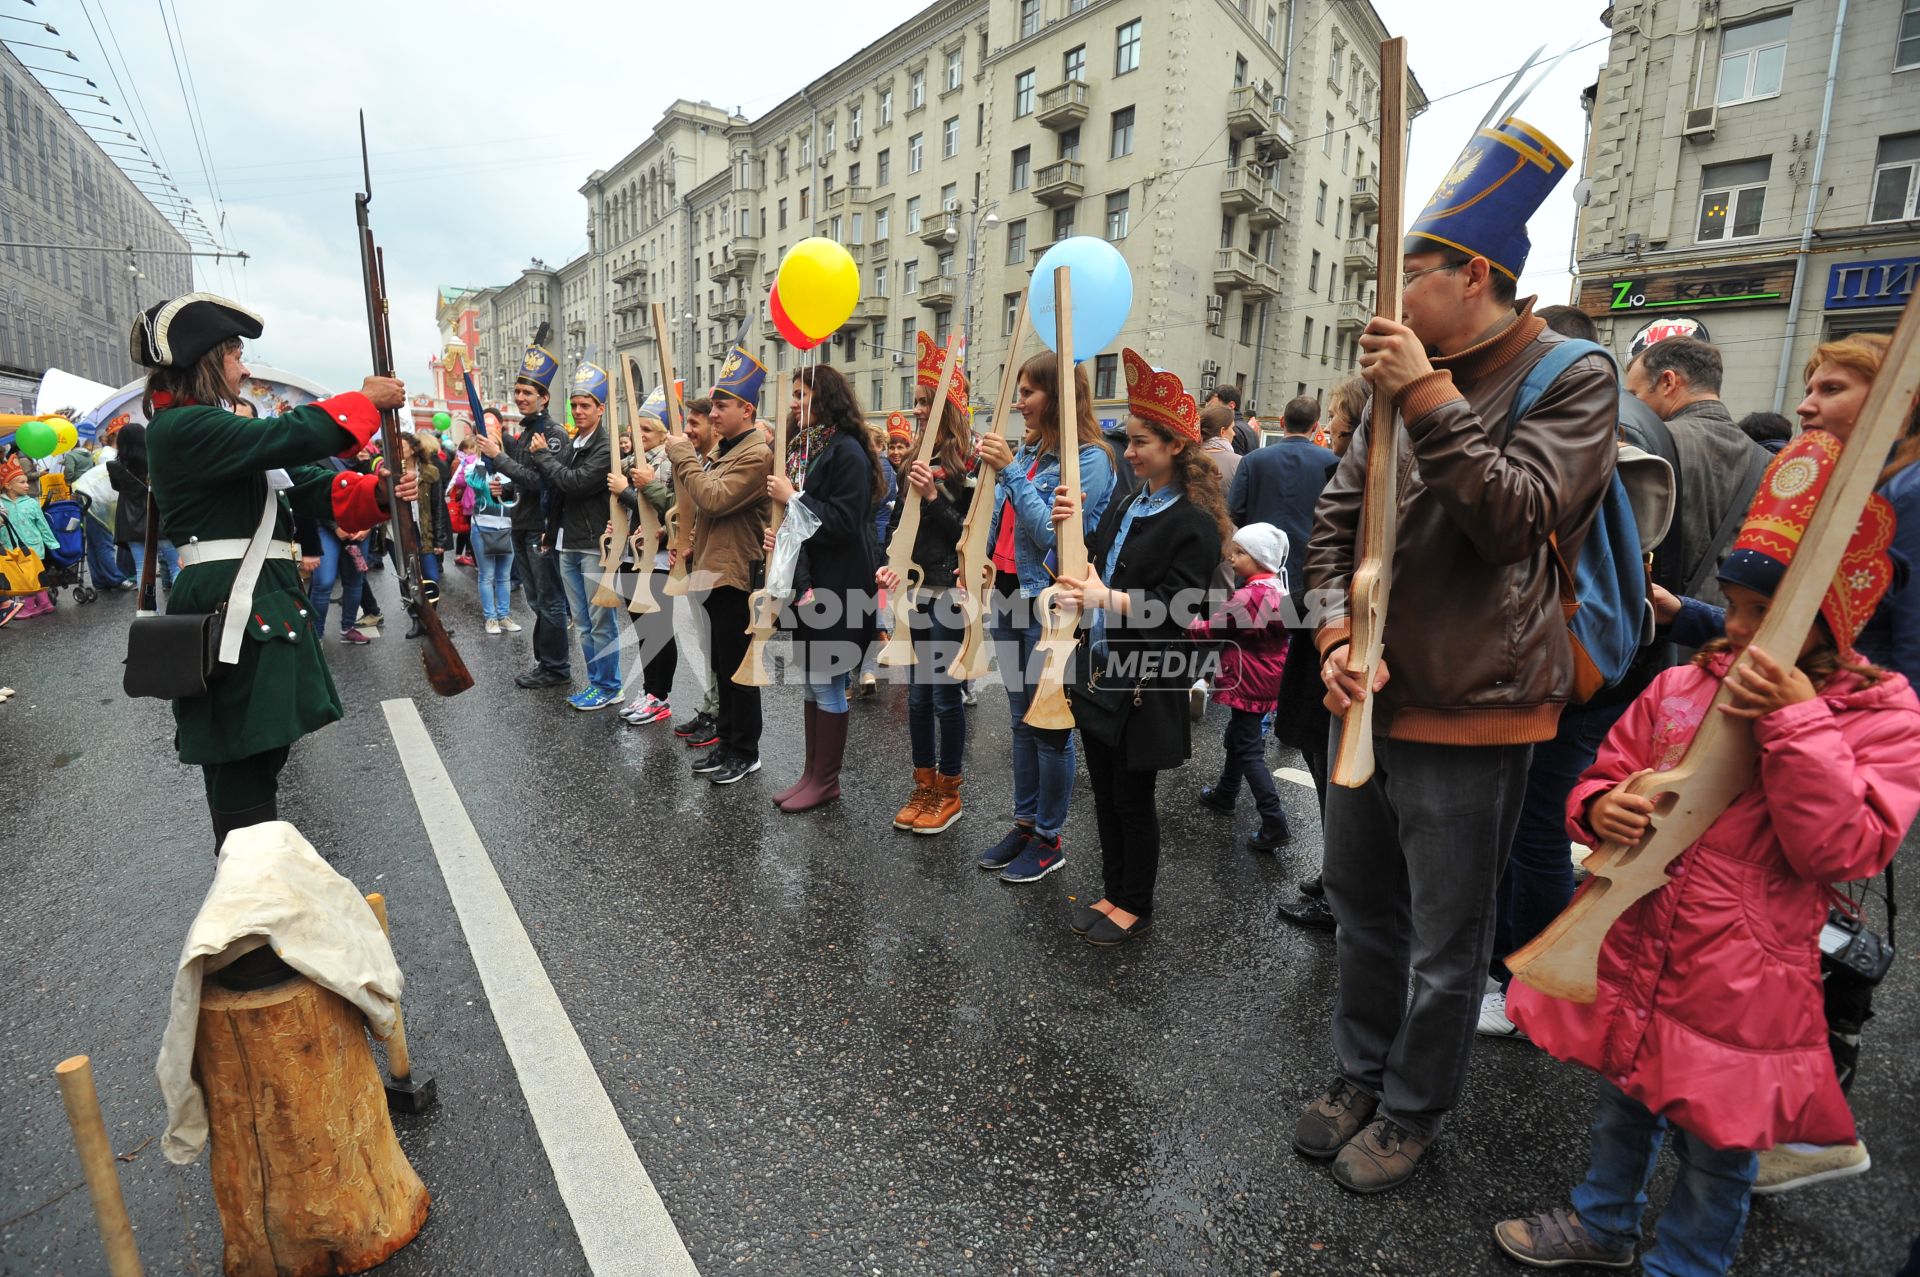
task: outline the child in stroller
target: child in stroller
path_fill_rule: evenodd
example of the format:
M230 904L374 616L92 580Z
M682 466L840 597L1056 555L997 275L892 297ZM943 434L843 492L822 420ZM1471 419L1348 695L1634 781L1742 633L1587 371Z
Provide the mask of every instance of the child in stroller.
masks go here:
M38 557L43 567L60 544L38 502L30 493L30 481L23 467L16 459L0 467L0 543L0 550L24 550ZM36 592L14 595L0 604L0 626L17 618L36 616L52 610L54 605L49 590L42 588ZM43 571L40 584L45 585L45 576Z

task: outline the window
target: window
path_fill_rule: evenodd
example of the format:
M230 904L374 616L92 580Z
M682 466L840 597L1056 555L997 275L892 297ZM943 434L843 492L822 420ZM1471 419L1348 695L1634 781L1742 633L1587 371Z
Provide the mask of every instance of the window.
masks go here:
M1115 76L1119 76L1137 69L1140 64L1142 21L1137 19L1118 27L1116 34Z
M1904 0L1897 34L1895 70L1909 69L1920 67L1920 0Z
M1085 80L1086 55L1086 46L1082 44L1068 51L1063 57L1063 79L1068 82ZM1919 4L1920 0L1915 0Z
M777 224L776 229L784 230L788 224L788 199L784 197L777 200Z
M1239 332L1238 341L1244 345L1251 344L1252 338L1252 322L1254 318L1256 308L1252 301L1246 299L1243 303L1240 313Z
M1326 206L1328 194L1328 185L1325 181L1318 183L1318 190L1315 207L1315 216L1318 223L1324 225L1326 218Z
M1040 22L1040 0L1020 0L1019 13L1019 38L1023 39L1033 35L1038 31Z
M909 376L900 379L900 397L899 402L904 405L911 405L913 401L915 378ZM912 342L908 342L908 349L912 346Z
M1090 4L1093 0L1068 0L1068 13L1072 14L1080 12Z
M799 154L799 163L804 168L812 163L813 156L811 133L801 136Z
M916 350L917 321L912 316L903 318L901 325L901 351L910 355ZM909 405L912 401L912 384L913 378L909 377L902 381L904 392L901 400Z
M887 296L888 268L886 264L882 263L873 267L872 278L872 295L882 297Z
M1014 115L1016 119L1032 114L1035 108L1035 71L1031 69L1018 73L1015 78L1015 110Z
M1320 362L1324 365L1329 362L1331 332L1330 328L1323 326L1321 334Z
M1723 28L1719 73L1715 103L1727 104L1777 96L1781 89L1791 15L1782 14L1756 21Z
M919 109L925 105L926 77L924 69L911 72L910 77L909 102L909 112Z
M1323 151L1323 155L1332 156L1332 139L1336 131L1336 125L1335 118L1330 112L1325 115L1325 129L1321 138Z
M1069 205L1054 211L1052 221L1052 241L1056 242L1070 237L1075 233L1077 206Z
M1278 48L1278 10L1271 6L1266 9L1264 36L1267 43L1272 47Z
M950 250L938 253L936 261L936 275L941 281L950 280L955 277L954 266L954 253Z
M1759 159L1707 166L1702 168L1702 190L1698 240L1702 242L1756 236L1760 233L1766 185L1770 170L1770 156Z
M848 119L848 136L850 141L858 140L862 135L862 107L854 106L849 108Z
M798 217L802 220L807 219L810 215L810 187L802 187L799 191Z
M920 197L916 196L907 200L905 205L906 231L907 235L914 235L919 233L921 226Z
M1128 232L1130 191L1122 191L1109 194L1106 198L1106 237L1110 242L1125 238Z
M784 180L789 174L788 151L787 146L779 146L776 151L777 159L777 177Z
M1351 134L1343 131L1341 150L1341 174L1346 174L1350 171L1351 151Z
M877 406L884 402L884 378L875 375L870 382L870 393L869 404Z
M951 336L952 325L951 321L952 313L951 309L937 311L935 315L935 329L934 338L937 344L944 348Z
M953 158L957 156L960 132L958 116L947 119L943 126L943 135L942 148L943 158Z
M1133 149L1135 112L1133 106L1111 113L1111 135L1110 158L1116 159L1132 154Z
M1095 362L1094 393L1096 398L1115 398L1117 391L1117 381L1119 356L1114 354L1097 355Z
M1328 73L1330 85L1337 93L1340 87L1339 83L1343 56L1345 46L1336 33L1335 39L1331 47Z
M1313 322L1311 316L1303 319L1303 326L1300 350L1300 357L1304 358L1310 355L1312 339Z
M1079 156L1080 132L1079 127L1063 130L1059 136L1057 158L1061 160L1076 160Z
M1869 220L1875 222L1894 221L1920 217L1920 132L1880 139L1873 182Z
M1237 219L1234 214L1224 214L1222 220L1220 247L1224 249L1233 247Z
M963 49L953 49L946 54L946 74L945 81L947 92L962 88L963 74Z
M1317 250L1312 250L1311 255L1307 285L1310 292L1318 292L1318 279L1323 255Z
M1031 178L1031 147L1020 147L1012 153L1010 189L1016 192L1028 188Z
M889 184L891 179L890 149L883 149L876 155L876 184L882 186Z
M909 137L908 152L909 174L916 173L922 171L924 160L924 146L922 134L916 134Z
M876 241L888 239L890 231L890 208L883 207L876 210L874 214L874 236Z
M1002 333L1003 337L1010 337L1017 321L1019 305L1022 295L1018 292L1003 294L1003 318Z
M836 126L834 121L830 119L824 125L823 133L822 152L828 156L836 150Z
M941 188L940 194L941 206L943 210L952 210L958 207L958 188L956 183L948 183Z
M889 88L881 91L879 99L879 127L887 127L892 123L893 113L893 91Z
M849 165L847 180L849 186L859 186L862 174L862 169L860 163L856 162Z
M1006 264L1012 266L1024 264L1027 257L1027 224L1024 218L1006 224Z
M976 105L976 146L985 146L985 103Z
M918 293L919 263L917 257L903 262L902 269L903 291L905 295L911 296Z

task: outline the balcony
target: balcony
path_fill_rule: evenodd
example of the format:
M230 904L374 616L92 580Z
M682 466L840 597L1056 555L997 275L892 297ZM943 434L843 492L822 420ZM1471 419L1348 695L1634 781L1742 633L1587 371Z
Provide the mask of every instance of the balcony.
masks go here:
M1072 79L1041 93L1036 119L1043 128L1060 131L1077 127L1087 119L1089 114L1089 89L1085 82Z
M736 324L747 317L748 303L743 296L717 302L709 311L709 318L718 322L727 322Z
M883 265L889 260L890 240L885 235L870 240L866 246L867 252L867 260L874 265Z
M1076 203L1085 195L1085 164L1079 161L1063 160L1040 168L1035 174L1033 194L1037 201L1050 207Z
M624 284L633 280L645 280L648 274L647 263L645 259L637 259L617 271L611 278L611 282L617 285Z
M710 278L715 281L737 278L744 279L749 277L759 257L757 238L750 236L735 236L722 251L722 256L710 273Z
M883 295L868 293L862 295L857 302L850 322L861 323L881 322L887 318L889 311L889 299Z
M1371 309L1363 299L1350 299L1339 300L1336 316L1336 329L1342 333L1359 331L1365 328L1371 318Z
M1221 200L1223 212L1236 215L1250 212L1261 202L1262 192L1267 185L1267 180L1257 169L1244 165L1236 165L1225 171L1222 181Z
M1247 138L1267 131L1273 118L1271 97L1254 84L1239 85L1231 89L1227 113L1227 125L1230 135L1235 138Z
M1377 245L1374 240L1363 237L1354 237L1347 240L1344 252L1344 265L1349 270L1361 272L1370 276L1377 273L1378 268Z
M1280 159L1288 157L1294 152L1297 142L1296 130L1287 115L1286 99L1275 99L1272 113L1263 131L1255 137L1256 148L1268 159Z
M729 337L723 337L709 344L707 351L708 357L718 363L723 363L731 353L733 346L733 339Z
M1261 191L1261 200L1249 213L1249 223L1253 228L1262 230L1274 228L1290 220L1290 206L1285 196L1269 183Z
M1378 178L1371 176L1355 178L1349 201L1351 208L1357 212L1372 213L1378 211Z
M947 243L946 235L949 229L953 230L956 242L960 232L960 214L952 211L941 211L924 218L917 235L925 243L936 245Z
M1248 251L1235 248L1225 248L1217 250L1213 280L1215 292L1224 294L1255 288L1260 262Z
M828 212L836 212L849 207L864 206L871 198L871 187L864 185L853 185L837 188L826 195L825 205Z
M917 299L920 305L933 309L950 309L956 302L957 277L953 275L934 275L921 284Z

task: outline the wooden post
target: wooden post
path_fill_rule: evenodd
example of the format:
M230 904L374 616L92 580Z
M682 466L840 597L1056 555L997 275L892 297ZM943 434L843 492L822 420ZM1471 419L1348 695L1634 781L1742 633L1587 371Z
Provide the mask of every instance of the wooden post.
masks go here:
M390 1075L398 1081L410 1078L412 1071L410 1055L407 1043L402 1009L396 1004L394 1029L386 1041ZM365 898L385 934L391 939L389 920L384 896L380 893L370 893Z
M922 512L922 500L919 491L909 487L902 505L899 524L893 533L888 566L900 579L889 601L893 619L888 640L877 657L878 666L909 666L915 663L911 626L913 597L924 581L924 570L913 558ZM958 336L951 336L948 341L933 402L913 460L921 464L930 463L959 359Z
M1657 801L1649 832L1635 847L1609 843L1595 849L1585 862L1594 879L1538 937L1506 960L1512 975L1545 994L1589 1004L1596 998L1599 953L1609 928L1632 904L1670 881L1665 867L1708 831L1730 803L1751 785L1757 752L1750 723L1719 712L1731 697L1723 683L1680 763L1666 772L1639 777L1627 790ZM1748 650L1762 650L1785 670L1794 666L1856 528L1889 451L1920 394L1920 296L1909 301L1856 426Z
M206 1093L210 1138L208 1164L225 1237L225 1271L228 1277L304 1277L364 1271L387 1260L417 1234L429 1210L430 1195L398 1145L361 1014L344 999L300 976L267 988L236 993L209 979L204 985L195 1050L195 1074Z
M1058 585L1049 585L1037 600L1042 614L1042 634L1035 647L1044 659L1024 721L1029 726L1058 730L1069 730L1076 724L1066 693L1066 676L1077 647L1078 611L1068 612L1058 605ZM1072 340L1070 267L1060 266L1054 271L1057 363L1060 485L1078 501L1083 500L1080 472L1077 415L1077 367ZM1084 580L1088 568L1082 516L1077 510L1074 518L1055 524L1058 576Z
M693 518L689 503L677 500L669 521L674 560L664 592L669 598L687 595L689 588L688 574L693 540ZM664 305L656 302L651 305L651 316L660 363L661 384L665 387L668 432L672 438L682 437L684 433L680 403L674 387L672 351L668 336Z
M762 588L753 591L749 600L750 614L747 632L750 636L749 649L732 677L735 684L764 688L772 682L766 670L764 651L776 630L780 601L763 581ZM784 472L787 443L787 412L785 406L790 392L790 374L781 371L776 380L773 453L768 476ZM776 537L784 519L785 506L772 502L769 527ZM770 568L770 555L765 565Z
M998 507L996 484L998 469L981 460L976 468L975 487L957 549L959 596L964 622L962 642L948 670L949 677L962 682L984 677L989 671L988 648L985 639L985 618L989 595L996 577L989 542L995 512ZM992 431L1005 439L1012 412L1009 404L1018 381L1019 352L1030 323L1028 294L1023 293L1014 329L1010 337L1002 385L993 409Z
M1383 658L1393 562L1398 536L1400 450L1399 428L1392 399L1376 393L1372 398L1366 473L1357 561L1351 581L1350 623L1352 627L1347 653L1347 671L1362 679L1368 694L1350 704L1343 716L1339 749L1329 780L1349 789L1363 786L1374 773L1373 728L1375 699L1371 688ZM1403 280L1402 232L1406 135L1406 40L1399 36L1381 43L1381 137L1376 316L1400 321Z
M55 1071L79 1159L91 1197L110 1277L140 1277L143 1273L87 1055L75 1055L57 1065Z
M628 610L630 614L644 614L659 611L660 605L654 594L651 581L652 564L660 544L661 528L659 516L643 493L636 494L641 526L631 537L631 549L636 568L636 580ZM623 389L636 449L636 457L641 456L640 414L636 399L637 376L630 357L622 357ZM670 384L664 387L664 396L671 397L674 392Z

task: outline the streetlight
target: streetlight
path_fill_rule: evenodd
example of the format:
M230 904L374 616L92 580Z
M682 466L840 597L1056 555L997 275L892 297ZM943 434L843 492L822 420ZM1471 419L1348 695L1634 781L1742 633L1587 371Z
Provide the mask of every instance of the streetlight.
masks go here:
M111 106L109 100L104 97L86 93L76 90L66 89L56 86L42 86L50 93L68 93L77 96L87 97L98 102L102 105Z
M997 211L997 200L982 201L974 196L966 213L967 224L965 277L963 283L963 347L967 352L968 359L972 358L973 279L977 266L977 251L979 236L984 231L990 231L1001 223ZM951 221L942 234L943 240L949 245L957 244L960 234Z
M22 63L24 68L42 75L50 75L76 79L95 89L99 88L96 82L83 75L47 68L42 68L35 65Z
M0 16L12 20L38 26L48 33L56 36L60 34L54 26L48 23L35 19L20 17L16 15L0 14Z
M18 47L30 47L60 53L68 59L77 62L79 61L77 55L70 51L54 46L49 46L32 42L11 40L0 38L0 42Z

